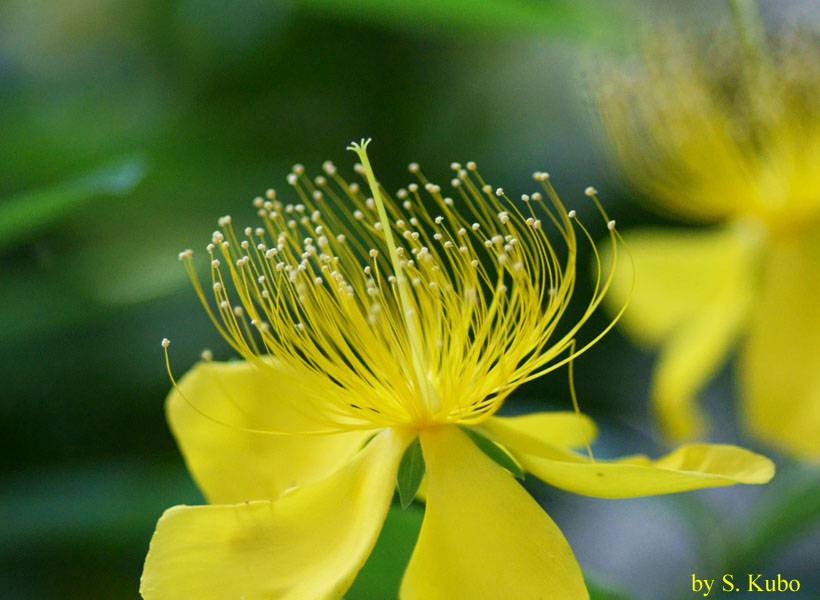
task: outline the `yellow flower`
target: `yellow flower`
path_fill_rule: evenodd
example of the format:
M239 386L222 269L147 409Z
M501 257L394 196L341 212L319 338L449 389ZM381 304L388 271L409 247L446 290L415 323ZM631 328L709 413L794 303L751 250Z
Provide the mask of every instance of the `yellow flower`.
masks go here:
M524 469L557 487L593 496L624 497L770 480L774 467L768 459L731 446L690 445L653 462L644 456L603 462L571 450L589 444L596 430L591 420L573 411L505 418L493 416L514 387L565 364L585 348L575 350L575 334L600 302L612 272L603 278L578 324L555 333L575 286L577 227L587 233L562 206L545 174L535 174L543 188L518 205L480 180L473 163L455 165L454 198L446 197L411 164L420 182L398 192L395 203L376 181L363 144L353 144L372 196L341 178L329 162L324 175L311 181L298 164L288 179L299 197L299 204L281 204L273 191L255 201L263 225L239 240L226 216L208 248L212 263L211 303L196 277L189 250L181 254L214 324L245 361L219 364L203 362L186 375L167 399L168 418L189 467L211 505L173 507L160 519L146 561L140 589L145 600L325 599L342 597L371 551L391 502L404 457L420 446L426 470L426 511L421 532L400 590L402 600L451 600L455 598L580 599L588 597L580 569L561 531L501 464ZM567 247L560 255L548 242L540 218L550 223ZM610 224L613 248L618 237Z
M710 229L640 229L625 236L634 257L636 280L632 303L621 323L636 340L660 350L652 381L652 401L664 433L677 442L702 436L707 424L694 399L739 340L742 346L737 371L742 400L740 409L748 429L774 446L803 458L820 458L820 247L820 56L816 42L793 34L769 51L761 33L750 27L741 29L743 44L723 33L708 52L668 31L651 38L637 67L609 80L601 94L602 112L619 164L661 212L684 220L711 224ZM617 276L609 299L614 310L632 290L631 281Z

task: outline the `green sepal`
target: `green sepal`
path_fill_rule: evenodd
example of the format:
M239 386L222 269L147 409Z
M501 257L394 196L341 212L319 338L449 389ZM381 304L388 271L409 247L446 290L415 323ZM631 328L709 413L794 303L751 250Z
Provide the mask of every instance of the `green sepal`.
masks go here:
M521 468L509 454L496 443L472 429L460 426L460 428L476 445L481 450L494 461L512 474L519 480L523 480L525 476L524 472Z
M405 509L412 504L420 486L425 472L425 464L419 438L417 436L406 450L400 462L397 477L397 484L401 506Z

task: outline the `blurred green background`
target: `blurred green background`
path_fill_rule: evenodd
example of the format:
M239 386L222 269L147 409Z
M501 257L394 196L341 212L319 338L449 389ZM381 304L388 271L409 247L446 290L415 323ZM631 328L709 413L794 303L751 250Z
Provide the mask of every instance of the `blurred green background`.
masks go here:
M583 70L594 58L624 51L637 26L658 11L675 20L709 23L725 18L726 6L715 2L524 0L359 1L331 0L217 2L213 0L93 1L6 0L0 4L0 231L0 442L3 458L0 488L0 599L137 599L138 578L155 521L167 506L201 501L164 422L163 401L169 387L159 340L172 338L172 365L181 375L208 346L219 360L231 356L199 306L176 255L183 248L203 249L220 215L231 213L239 224L252 223L251 199L270 186L281 187L293 161L316 171L326 158L348 171L354 159L343 150L350 140L373 136L372 159L388 190L409 183L406 163L417 160L432 179L447 182L450 161L476 160L485 179L516 194L533 191L531 172L547 169L565 203L593 224L595 215L582 190L593 183L621 228L660 220L641 209L606 161ZM820 543L817 473L778 458L778 488L734 488L628 501L596 500L562 493L528 480L528 485L564 531L587 574L596 581L596 597L673 598L691 597L691 573L717 578L731 566L741 573L763 570L801 579L804 590L820 590L816 568ZM598 455L661 451L647 414L647 379L653 357L631 348L616 332L576 362L580 406L603 425ZM391 598L419 525L421 509L392 513L384 538L348 598ZM525 387L508 406L511 411L569 407L565 372ZM732 426L732 381L724 374L705 393L720 423L715 440L744 443ZM817 28L820 6L815 2L770 2L766 17Z

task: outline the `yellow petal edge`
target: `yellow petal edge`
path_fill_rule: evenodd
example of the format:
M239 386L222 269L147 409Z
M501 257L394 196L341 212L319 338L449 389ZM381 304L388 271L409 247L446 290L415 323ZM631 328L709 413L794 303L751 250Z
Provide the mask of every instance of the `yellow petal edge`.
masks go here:
M170 508L160 519L146 559L140 591L145 600L307 600L336 600L342 597L372 550L392 500L399 460L410 439L386 430L376 436L363 450L338 472L320 481L292 491L274 502L260 501L241 504Z
M294 410L293 403L283 401L283 396L294 397L298 392L277 379L273 370L263 370L250 362L237 361L227 363L207 362L199 363L181 379L178 386L170 393L166 403L168 421L184 457L189 470L210 503L215 504L230 504L253 500L275 500L285 490L317 481L340 468L360 449L369 433L365 431L342 432L324 435L269 435L245 432L241 428L302 431L316 429L316 425ZM271 366L277 366L275 359L267 359Z
M423 431L420 436L427 469L427 506L420 536L403 580L400 592L400 600L451 600L455 598L535 600L545 598L556 600L585 600L588 595L580 569L568 544L559 529L537 503L515 480L510 474L482 453L464 433L455 427L439 427Z
M482 428L500 442L506 445L527 471L555 487L585 495L610 498L618 498L670 493L739 483L750 484L765 484L774 476L775 466L770 459L739 447L715 444L687 444L658 459L652 460L645 456L634 456L613 460L591 460L587 457L517 431L512 423L503 418L492 418Z

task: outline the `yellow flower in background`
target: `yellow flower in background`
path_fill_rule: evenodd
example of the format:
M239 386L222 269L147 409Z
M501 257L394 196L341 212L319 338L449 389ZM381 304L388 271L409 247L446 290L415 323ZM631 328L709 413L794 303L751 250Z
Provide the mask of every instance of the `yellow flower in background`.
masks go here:
M674 441L698 438L706 433L706 420L695 401L699 391L720 367L736 342L741 344L737 373L742 400L739 408L748 430L777 448L802 458L820 458L820 144L820 58L817 41L794 34L779 38L772 49L767 48L763 33L747 20L737 34L725 33L715 38L709 51L669 31L661 31L646 44L642 60L632 69L623 69L602 86L601 103L603 117L620 166L660 212L686 221L710 224L708 229L641 228L624 236L634 257L636 283L630 306L621 323L633 339L660 350L652 380L652 400L663 431ZM614 311L632 291L630 281L616 275L609 306Z
M589 241L589 234L562 205L544 173L535 174L543 189L516 203L478 177L474 163L454 164L453 199L411 166L419 180L391 198L375 180L364 143L351 145L362 163L355 168L369 182L370 197L326 163L325 174L311 181L298 164L288 179L299 199L283 205L272 190L255 202L262 225L245 229L242 241L226 216L209 246L212 280L210 289L200 286L189 250L181 254L210 317L243 362L200 363L178 383L167 402L168 418L189 468L211 505L169 508L157 525L142 576L141 593L146 600L341 599L374 546L397 486L406 491L407 475L415 473L410 499L424 472L426 508L422 529L399 592L402 600L451 600L455 598L588 599L580 568L560 530L510 474L522 468L557 487L592 496L625 497L769 480L774 471L770 460L733 446L687 445L654 462L642 456L602 462L572 449L587 446L596 433L594 423L576 411L505 417L494 416L513 388L567 363L601 337L576 350L574 337L605 295L613 270L603 275L578 323L555 331L574 293L578 226ZM566 247L556 250L549 242L541 221L548 223ZM610 221L613 254L619 239Z

